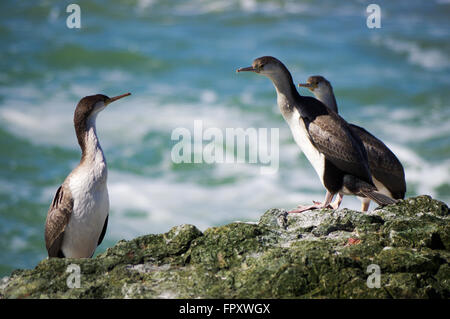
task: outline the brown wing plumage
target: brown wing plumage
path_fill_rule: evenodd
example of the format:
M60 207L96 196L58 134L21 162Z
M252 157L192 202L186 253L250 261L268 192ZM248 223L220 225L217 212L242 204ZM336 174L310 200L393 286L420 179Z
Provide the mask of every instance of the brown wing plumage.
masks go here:
M64 234L64 231L70 219L73 208L73 200L70 192L64 184L59 187L51 204L47 216L45 230L45 241L49 257L61 257L61 246Z
M351 124L350 125L351 129L361 138L368 154L370 168L372 175L386 187L392 194L394 198L398 199L403 198L406 191L406 186L404 170L402 164L395 155L383 142L361 127Z
M307 127L308 132L312 142L320 152L324 154L326 159L330 161L343 172L359 178L373 185L368 164L367 155L362 142L359 137L352 132L345 121L338 115L334 112L330 110L329 112L317 116L312 119L303 118Z

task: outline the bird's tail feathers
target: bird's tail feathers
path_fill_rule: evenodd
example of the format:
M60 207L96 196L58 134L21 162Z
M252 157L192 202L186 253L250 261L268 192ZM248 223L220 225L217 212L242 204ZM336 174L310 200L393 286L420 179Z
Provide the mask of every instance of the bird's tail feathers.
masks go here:
M362 190L362 193L367 197L374 201L379 205L383 205L381 206L388 205L397 203L397 200L394 199L376 191L370 191Z

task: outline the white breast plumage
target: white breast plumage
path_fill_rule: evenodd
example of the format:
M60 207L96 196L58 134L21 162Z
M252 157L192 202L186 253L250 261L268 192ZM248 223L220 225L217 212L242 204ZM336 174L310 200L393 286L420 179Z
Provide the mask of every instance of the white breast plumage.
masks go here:
M77 167L69 177L68 183L74 202L73 211L68 224L66 227L62 244L62 250L66 257L79 258L86 258L91 256L94 252L97 246L99 237L102 231L107 216L109 211L109 200L107 186L107 168L101 148L96 151L102 154L96 154L94 162L86 162Z
M303 121L300 117L299 113L295 108L294 110L289 118L286 118L287 123L289 124L290 128L295 141L307 158L314 168L320 179L323 185L323 178L325 166L325 158L324 154L320 153L317 149L312 143L309 138L307 130Z

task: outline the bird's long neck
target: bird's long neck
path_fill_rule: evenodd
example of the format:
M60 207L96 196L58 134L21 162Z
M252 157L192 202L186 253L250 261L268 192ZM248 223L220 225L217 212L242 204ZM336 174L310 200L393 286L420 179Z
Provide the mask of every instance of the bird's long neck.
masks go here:
M104 154L100 145L96 131L96 115L92 115L86 119L81 120L80 123L75 123L76 134L77 136L78 142L82 151L81 164L86 163L105 162Z
M324 104L330 109L337 113L338 113L338 109L337 104L334 93L332 88L330 88L325 91L319 90L321 91L314 91L315 93L315 97Z
M295 87L292 77L289 71L287 69L282 72L270 75L269 77L272 81L277 93L277 103L279 107L281 112L285 118L294 111L294 107L301 98Z

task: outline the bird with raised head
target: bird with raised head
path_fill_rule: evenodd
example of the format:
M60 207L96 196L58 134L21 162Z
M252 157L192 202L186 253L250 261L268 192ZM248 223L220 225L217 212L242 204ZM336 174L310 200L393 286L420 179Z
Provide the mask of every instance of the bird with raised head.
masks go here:
M312 209L329 207L336 208L330 205L335 194L341 193L369 197L380 205L393 204L394 200L378 192L372 180L366 152L363 144L359 137L353 133L346 121L335 112L326 107L323 103L313 97L301 96L296 89L290 72L282 62L272 56L264 56L254 60L252 66L238 69L237 72L253 72L268 77L272 82L277 92L277 103L282 115L289 126L295 141L312 165L327 191L323 203L316 202L312 205L300 205L289 213L296 213Z
M62 184L57 190L47 214L45 229L45 242L49 257L84 258L92 257L97 247L102 242L107 228L109 211L109 199L107 187L107 166L105 157L96 132L96 116L111 103L131 94L127 93L111 98L101 94L83 97L79 102L74 113L74 125L76 134L82 153L80 163L66 178Z
M368 156L369 167L372 175L372 179L379 192L394 199L403 199L406 191L406 186L404 169L400 161L390 149L380 140L363 128L359 126L349 123L350 127L355 134L359 136L363 143ZM332 85L327 79L322 76L310 76L305 83L298 84L299 87L304 87L310 90L319 101L323 102L329 108L338 114L338 109ZM371 200L367 197L360 197L362 204L361 211L367 211ZM339 207L343 198L343 194L339 193L333 205Z

